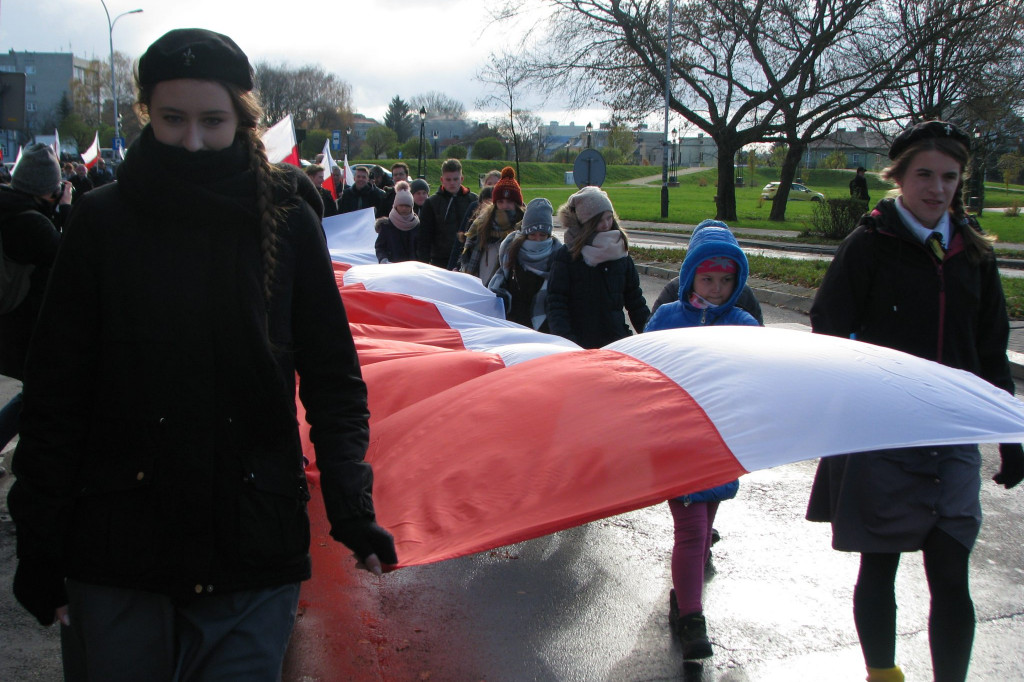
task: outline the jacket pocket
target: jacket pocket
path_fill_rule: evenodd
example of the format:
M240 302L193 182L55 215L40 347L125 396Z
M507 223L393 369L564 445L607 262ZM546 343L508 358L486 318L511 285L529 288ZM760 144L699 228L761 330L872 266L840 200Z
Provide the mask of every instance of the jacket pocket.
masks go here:
M310 538L309 523L306 509L309 493L304 474L298 467L284 467L277 463L264 459L249 463L243 475L238 498L238 521L237 532L239 559L243 566L263 569L288 563L304 558L308 551Z

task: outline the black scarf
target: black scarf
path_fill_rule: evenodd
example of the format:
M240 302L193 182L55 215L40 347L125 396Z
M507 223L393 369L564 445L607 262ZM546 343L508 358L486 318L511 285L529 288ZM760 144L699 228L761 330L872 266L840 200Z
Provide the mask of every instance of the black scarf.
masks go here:
M259 217L256 207L256 179L249 162L249 152L242 137L236 137L232 145L222 150L193 152L159 143L148 125L130 149L117 171L119 191L141 216L150 216L153 223L174 228L177 224L205 231L218 264L212 271L211 298L205 304L212 306L217 323L211 331L217 359L217 393L229 399L228 410L246 420L253 433L267 434L268 429L295 428L294 400L274 355L271 317L263 292L263 266ZM278 201L288 194L289 176L285 175L275 191ZM271 300L269 310L283 303Z

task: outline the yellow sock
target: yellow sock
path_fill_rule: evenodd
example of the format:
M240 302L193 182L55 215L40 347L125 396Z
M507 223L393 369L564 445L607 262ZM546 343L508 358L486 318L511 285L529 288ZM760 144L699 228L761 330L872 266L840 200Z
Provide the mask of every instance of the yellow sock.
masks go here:
M885 669L867 667L868 675L866 679L867 682L904 682L904 676L899 666Z

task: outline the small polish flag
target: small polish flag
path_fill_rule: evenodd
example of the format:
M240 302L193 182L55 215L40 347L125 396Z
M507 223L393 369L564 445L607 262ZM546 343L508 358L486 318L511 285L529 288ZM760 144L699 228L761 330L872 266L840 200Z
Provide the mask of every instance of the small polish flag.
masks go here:
M323 151L325 170L326 171L324 175L325 179L321 187L331 192L333 198L337 201L339 192L335 185L333 177L333 169L338 167L338 165L331 155L330 150L330 139L326 139L324 144Z
M92 145L86 150L82 156L84 164L89 169L93 168L96 164L100 157L100 146L97 130Z
M299 152L294 129L292 116L289 114L279 122L264 132L262 136L268 159L272 163L284 162L299 167L300 163Z

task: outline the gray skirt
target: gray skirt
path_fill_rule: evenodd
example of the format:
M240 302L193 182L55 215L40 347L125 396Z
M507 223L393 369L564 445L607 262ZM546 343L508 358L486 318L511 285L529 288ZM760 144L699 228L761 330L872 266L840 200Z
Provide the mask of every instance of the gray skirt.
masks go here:
M894 553L920 550L928 534L935 528L941 529L970 550L975 542L981 525L980 486L980 453L976 445L959 445L877 451L824 458L820 461L812 487L807 514L807 520L832 523L833 549L864 553Z

